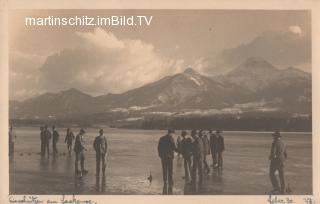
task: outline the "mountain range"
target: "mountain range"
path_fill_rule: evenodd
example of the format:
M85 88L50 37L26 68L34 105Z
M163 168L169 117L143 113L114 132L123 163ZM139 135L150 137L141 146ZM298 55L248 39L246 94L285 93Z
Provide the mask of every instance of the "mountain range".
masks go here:
M84 93L74 88L56 93L47 93L22 101L10 101L10 118L16 119L21 118L27 119L36 118L72 118L80 116L85 116L104 113L134 113L139 115L158 114L229 114L240 114L246 112L275 112L279 111L289 113L293 115L311 115L311 74L292 67L284 69L280 69L260 57L253 57L248 59L225 75L213 76L208 76L200 74L191 68L187 68L184 72L165 77L159 80L125 92L120 94L108 94L95 97Z

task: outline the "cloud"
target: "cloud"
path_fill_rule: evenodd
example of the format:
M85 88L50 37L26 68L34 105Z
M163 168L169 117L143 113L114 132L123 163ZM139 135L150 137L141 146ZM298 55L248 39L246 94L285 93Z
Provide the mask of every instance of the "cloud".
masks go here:
M41 89L42 89L39 83L39 68L46 58L46 56L43 56L15 51L10 53L9 64L10 68L9 77L9 90L10 98L17 99L23 99L31 97L37 95L42 92Z
M258 56L262 57L279 68L286 68L292 66L299 68L305 71L311 71L311 67L306 65L311 65L311 37L310 33L300 36L301 30L299 26L291 26L289 31L271 31L265 32L255 38L249 42L238 46L223 50L222 52L215 56L213 56L204 60L206 67L205 69L208 74L217 74L226 73L237 66L248 58ZM303 68L299 66L304 65Z
M289 31L295 34L302 35L302 31L300 27L298 26L290 26L289 29Z
M73 49L65 49L48 57L40 69L40 73L41 84L49 90L60 90L74 87L93 94L99 94L111 92L117 93L141 86L145 84L156 80L169 74L173 74L182 71L184 67L184 61L178 59L166 58L155 52L153 45L136 39L118 39L115 35L100 28L96 28L93 32L89 33L77 32L76 35L80 41L79 46Z

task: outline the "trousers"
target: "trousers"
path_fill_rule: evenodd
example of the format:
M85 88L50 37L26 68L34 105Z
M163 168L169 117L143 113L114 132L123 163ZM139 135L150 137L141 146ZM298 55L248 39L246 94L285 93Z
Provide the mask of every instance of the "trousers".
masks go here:
M284 165L280 164L276 161L271 161L270 165L269 174L272 185L274 190L280 190L283 194L285 191L285 187L284 170ZM280 185L279 187L279 182L276 175L275 176L276 171L278 171L280 183Z
M185 180L188 182L190 180L191 176L191 156L189 155L184 155L184 162L185 176Z
M200 185L202 183L203 167L203 158L194 156L193 157L192 174L192 183L195 183L196 181L196 175L198 171L199 181Z
M80 160L81 172L85 171L84 170L84 161L85 159L84 154L81 150L81 152L76 152L75 167L75 173L77 174L79 172L78 169L78 164Z
M163 158L161 159L163 174L163 180L165 184L169 184L169 186L172 186L173 184L173 159L171 158Z
M105 161L105 154L103 154L97 153L96 156L96 176L99 176L100 174L100 170L102 165L102 171L104 177L105 175L105 170L106 166Z

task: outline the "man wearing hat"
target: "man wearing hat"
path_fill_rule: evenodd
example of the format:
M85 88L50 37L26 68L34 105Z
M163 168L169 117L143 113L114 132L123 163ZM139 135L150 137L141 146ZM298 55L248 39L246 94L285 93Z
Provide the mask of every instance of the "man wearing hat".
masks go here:
M76 137L75 141L74 150L76 155L75 164L75 174L78 175L78 173L81 177L84 173L85 175L87 172L84 168L84 162L85 158L84 155L84 151L86 151L87 150L84 145L83 134L84 136L85 132L83 129L81 129L79 134ZM78 171L78 164L80 160L81 170L81 172Z
M224 140L223 136L221 135L222 131L221 130L217 130L216 133L217 139L216 144L217 142L216 146L216 150L218 162L218 167L221 171L223 167L223 158L222 154L225 149Z
M96 152L96 176L99 177L100 173L100 163L102 167L103 179L105 176L105 170L106 166L105 161L105 157L107 153L107 140L105 136L104 137L103 129L100 129L99 132L99 136L96 137L94 141L93 146Z
M196 183L196 176L198 170L199 182L199 184L202 184L203 164L203 155L204 150L203 143L202 139L198 137L196 129L191 131L191 136L193 139L194 140L192 144L193 146L193 155L192 174L192 179L191 184L195 185Z
M191 178L191 166L192 148L192 141L190 137L187 137L187 133L188 134L186 131L182 131L181 134L182 138L181 143L181 153L184 159L184 164L185 174L184 178L186 182L189 182Z
M43 131L43 135L45 147L46 150L44 151L47 151L47 155L49 156L49 150L51 135L52 137L50 130L49 132L48 127L49 126L45 125Z
M172 175L173 173L173 167L174 151L178 152L173 137L173 135L175 131L171 129L169 129L166 135L161 137L158 144L158 154L161 159L161 161L163 172L163 182L164 180L163 194L170 194L172 193L173 179Z
M212 165L214 168L218 166L217 152L218 148L218 144L217 139L218 141L217 135L211 130L209 130L210 140L210 149L213 163Z
M270 178L273 188L273 192L278 192L280 191L282 195L283 194L285 193L285 185L284 172L284 168L285 162L287 158L286 147L284 143L282 142L280 133L281 132L277 131L272 134L273 138L270 155L269 160L270 158L270 167L269 174ZM278 171L280 183L280 188L277 178L275 174L276 171Z

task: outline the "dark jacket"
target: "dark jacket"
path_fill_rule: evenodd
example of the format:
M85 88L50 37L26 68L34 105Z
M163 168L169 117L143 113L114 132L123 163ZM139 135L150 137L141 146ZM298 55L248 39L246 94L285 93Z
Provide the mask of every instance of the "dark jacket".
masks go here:
M280 139L274 139L272 143L270 155L270 158L271 162L275 162L277 164L281 166L284 166L285 162L287 158L286 146L285 145Z
M41 142L44 142L46 140L46 136L43 130L41 131L40 132L40 138Z
M178 151L177 150L173 137L169 135L165 135L160 138L158 145L158 154L161 159L173 159L174 157L174 151Z
M101 136L97 136L94 141L93 146L96 152L96 154L100 154L105 155L107 152L107 140L105 136L103 135Z
M199 159L202 159L203 158L203 154L204 150L203 143L202 139L199 137L197 138L196 138L192 144L193 144L193 156Z
M46 142L50 142L49 141L51 138L51 132L48 130L44 130L43 133L43 137Z
M192 155L193 147L191 138L186 138L182 139L180 146L181 144L181 154L185 157L191 156Z
M223 136L219 135L217 135L216 141L216 145L214 145L215 150L213 151L218 152L223 152L225 149L224 140Z
M75 137L72 131L68 131L70 132L67 132L65 139L65 143L69 143L68 144L72 143L72 142Z
M76 137L75 141L74 150L76 153L82 152L82 151L86 149L84 145L84 141L83 140L82 135L78 134Z
M54 130L52 136L53 134L53 143L56 143L57 142L59 138L59 134L57 130Z
M217 147L216 148L217 144L217 136L215 134L211 134L210 137L210 146L211 152L214 152Z

